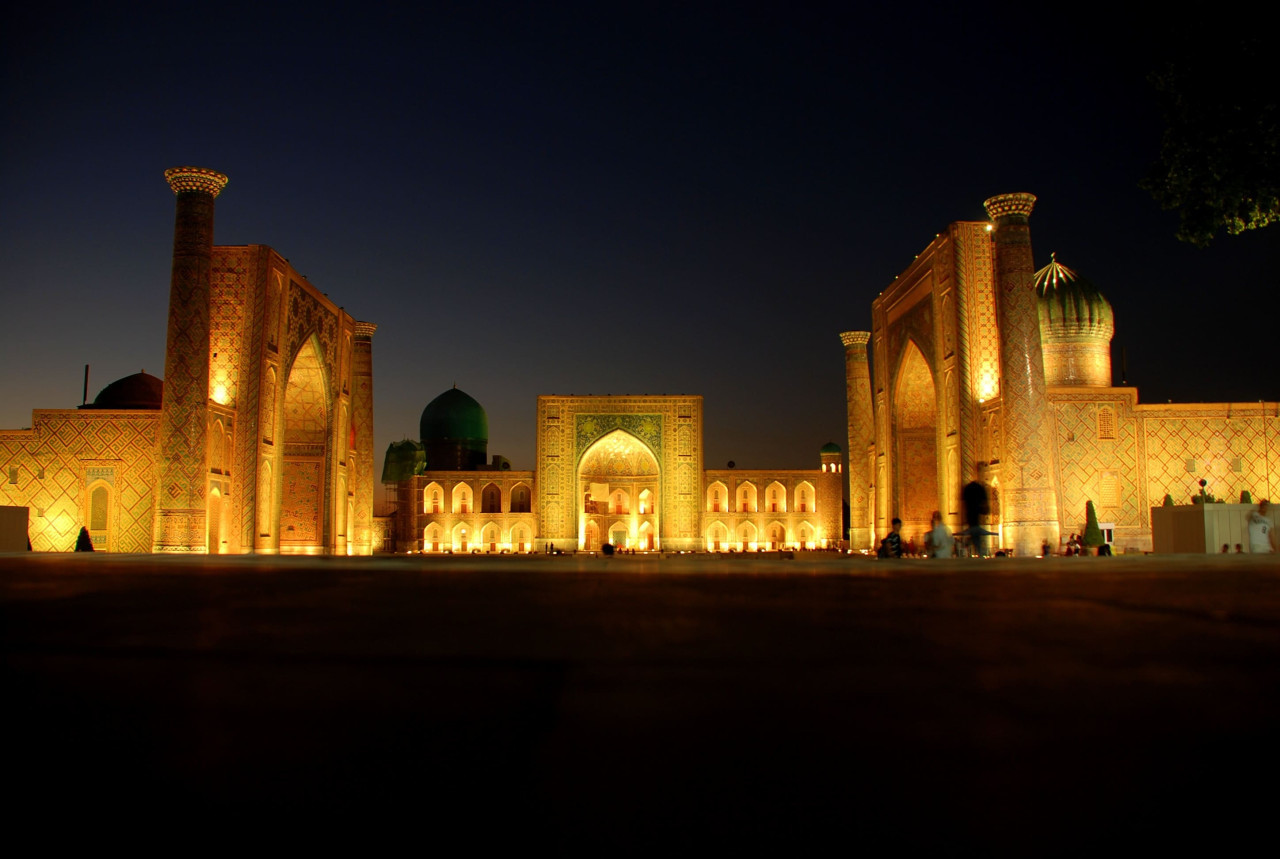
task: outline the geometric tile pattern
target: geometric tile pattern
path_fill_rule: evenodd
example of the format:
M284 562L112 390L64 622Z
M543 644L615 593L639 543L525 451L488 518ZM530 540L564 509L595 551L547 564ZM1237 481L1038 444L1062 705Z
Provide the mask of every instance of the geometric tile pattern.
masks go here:
M578 542L582 499L578 498L578 460L589 444L614 429L623 429L649 446L660 466L659 498L655 507L660 523L659 545L671 549L695 549L699 543L700 503L702 491L702 398L697 396L624 396L610 397L540 396L538 402L537 478L538 482L538 538L541 547L550 541L569 546Z
M205 552L213 533L222 551L275 551L281 512L293 527L291 535L310 550L344 549L346 515L363 524L365 537L354 551L372 550L372 370L365 336L361 383L351 380L355 320L328 301L267 246L212 247L215 199L227 177L201 168L178 168L165 172L177 199L162 408L157 412L37 411L31 430L0 431L0 455L15 471L15 483L0 490L0 500L30 506L33 548L68 551L92 506L99 519L105 502L106 548L113 551ZM353 416L350 400L353 387L364 400ZM302 354L295 367L281 363L281 343L286 358ZM361 322L363 334L371 335L376 326Z
M1207 480L1206 492L1223 500L1238 501L1241 491L1249 491L1254 498L1280 498L1280 418L1263 404L1243 406L1215 404L1212 409L1191 405L1179 407L1157 406L1140 406L1146 463L1146 487L1148 496L1157 505L1167 492L1177 504L1188 504L1192 495L1199 494L1199 479ZM1194 461L1195 472L1187 472L1187 461Z
M156 411L70 410L34 410L32 429L0 431L0 456L4 479L0 486L0 503L29 507L29 536L35 551L72 551L80 526L88 524L89 502L87 488L94 483L108 486L108 531L106 544L98 547L121 552L151 552L156 478L156 438L160 416ZM9 469L16 469L17 482L8 483Z
M207 406L209 390L209 300L215 195L220 188L180 185L184 174L178 174L170 180L178 197L169 306L159 462L155 551L200 552L206 548L205 521L207 471Z
M872 530L871 487L873 482L872 465L867 453L874 441L874 414L871 395L871 383L867 347L871 334L866 331L851 331L840 334L845 349L846 373L846 397L848 434L847 447L849 466L848 487L850 511L850 532L848 536L852 549L863 549L872 547Z
M1115 523L1120 536L1138 536L1149 531L1149 497L1141 477L1144 470L1140 452L1139 425L1135 419L1132 396L1058 392L1052 396L1051 409L1055 422L1057 480L1060 518L1066 531L1080 533L1084 527L1086 502L1091 500L1095 503L1100 521ZM1100 437L1097 431L1098 413L1111 411L1114 423L1111 438Z
M354 498L355 522L350 525L349 538L355 541L357 553L371 553L375 542L381 545L381 538L375 538L373 531L374 455L373 422L373 378L371 341L377 325L366 322L356 322L354 328L354 350L352 370L352 416L355 441L355 473L350 481Z
M985 205L996 223L994 234L998 321L1001 350L1001 393L1005 456L998 469L1003 487L1004 542L1021 555L1034 555L1045 538L1055 546L1058 541L1058 518L1052 471L1052 429L1047 419L1047 404L1038 299L1034 284L1034 269L1028 220L1035 197L1029 194L1008 194L990 198Z

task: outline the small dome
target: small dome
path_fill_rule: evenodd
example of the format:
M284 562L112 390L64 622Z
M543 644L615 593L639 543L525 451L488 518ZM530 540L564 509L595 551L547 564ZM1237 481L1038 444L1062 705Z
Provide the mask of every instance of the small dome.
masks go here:
M842 454L842 448L833 442L829 442L820 448L820 454Z
M1034 274L1034 284L1039 300L1042 335L1076 336L1089 335L1110 338L1114 332L1114 317L1112 307L1095 286L1065 266L1058 263L1051 253L1051 263Z
M81 408L119 410L160 410L162 403L163 381L142 371L113 382L101 390L92 403Z
M423 411L420 422L420 437L424 445L434 441L488 441L487 415L479 403L466 393L455 387L444 392L429 403Z
M400 442L394 442L389 445L384 460L382 483L397 483L423 473L425 469L425 452L423 446L418 442L406 439Z

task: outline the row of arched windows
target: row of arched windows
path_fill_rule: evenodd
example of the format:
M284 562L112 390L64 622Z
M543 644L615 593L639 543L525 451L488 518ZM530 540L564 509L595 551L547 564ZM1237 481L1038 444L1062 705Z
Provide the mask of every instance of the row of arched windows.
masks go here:
M422 552L435 553L449 552L460 553L503 553L527 553L533 550L533 531L528 525L521 523L515 524L505 533L497 523L485 523L476 528L466 522L459 522L448 529L437 523L428 524L423 530Z
M439 483L433 482L423 489L423 513L430 514L452 513L458 515L468 515L474 512L487 513L499 513L503 512L522 513L531 512L531 491L528 485L521 483L512 487L509 494L509 508L504 512L502 488L497 484L490 482L480 490L480 510L474 508L474 489L467 483L458 483L447 494Z
M740 483L732 497L724 483L717 481L707 488L707 513L729 512L754 513L760 512L785 513L790 509L800 513L816 511L816 493L812 484L807 481L799 483L790 494L781 482L775 481L769 484L761 494L751 482Z

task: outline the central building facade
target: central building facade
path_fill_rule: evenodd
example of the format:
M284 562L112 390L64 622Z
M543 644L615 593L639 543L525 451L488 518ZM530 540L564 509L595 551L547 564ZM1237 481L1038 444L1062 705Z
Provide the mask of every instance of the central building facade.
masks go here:
M537 401L537 469L514 471L501 455L487 463L487 421L478 402L454 388L427 404L421 423L421 443L408 441L390 446L383 481L396 487L397 503L393 539L396 552L481 552L594 551L608 544L624 550L742 552L834 548L842 544L842 450L833 443L821 448L819 469L703 469L703 398L695 395L649 396L540 396Z

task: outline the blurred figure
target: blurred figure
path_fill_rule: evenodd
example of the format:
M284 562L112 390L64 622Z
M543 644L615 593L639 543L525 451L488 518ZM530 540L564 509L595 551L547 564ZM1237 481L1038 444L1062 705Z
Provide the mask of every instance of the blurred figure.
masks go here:
M943 522L940 512L934 511L931 517L931 527L925 538L926 550L928 557L949 557L953 555L954 540L948 528Z
M903 553L901 536L899 532L901 525L901 519L894 517L891 523L891 530L881 542L877 555L881 558L901 558Z
M91 537L86 527L82 526L77 538L74 551L77 552L95 552Z
M1274 525L1268 517L1269 501L1265 499L1260 501L1255 511L1251 511L1246 518L1250 547L1250 553L1261 554L1276 552L1276 541Z
M978 555L985 556L986 543L985 537L991 533L982 528L982 517L990 513L989 495L985 484L987 468L986 462L978 462L975 467L975 479L962 488L961 499L965 515L966 530Z

